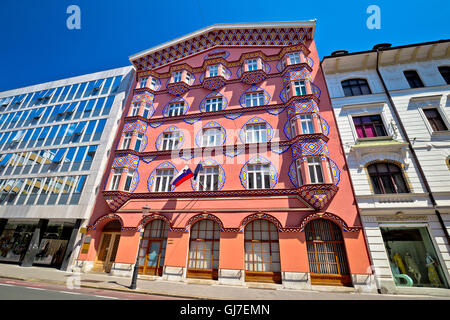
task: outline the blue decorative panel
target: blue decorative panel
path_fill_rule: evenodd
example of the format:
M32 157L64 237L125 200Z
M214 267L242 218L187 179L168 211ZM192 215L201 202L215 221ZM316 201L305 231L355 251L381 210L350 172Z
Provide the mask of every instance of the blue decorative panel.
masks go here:
M340 180L340 174L341 172L337 165L333 160L329 159L330 161L330 167L332 174L334 183L337 185L339 184Z
M213 58L220 57L221 57L225 59L231 54L229 52L223 49L218 48L211 51L205 55L204 59L207 59L210 55L214 55L215 57Z
M306 57L306 61L308 65L312 68L313 68L314 64L314 62L312 58L308 57Z
M167 161L164 161L164 162L157 166L151 173L148 179L147 183L147 187L149 192L153 192L153 186L156 180L156 171L159 169L170 169L170 168L174 169L174 175L178 174L178 171L175 166L171 163ZM172 185L172 191L176 188L174 187L176 186Z
M285 110L284 106L283 108L279 108L275 109L266 110L269 114L276 115L280 114L281 113Z
M155 160L157 157L155 154L154 156L150 156L144 157L141 158L143 162L148 164L149 163Z
M139 176L138 169L137 167L133 175L133 177L131 182L130 191L128 192L134 192L138 185L139 181Z
M210 167L217 166L218 168L218 187L217 191L222 189L224 185L226 178L225 172L223 168L218 162L213 159L207 159L202 161L202 165L205 169L205 167ZM191 184L192 188L194 191L198 191L197 186L197 180L191 179Z
M245 151L245 147L242 145L237 146L237 147L235 150L233 145L231 145L226 147L223 153L228 157L234 157L244 152Z
M287 120L283 128L284 135L285 135L287 139L291 139L292 138L291 135L291 128L289 120L288 122Z
M296 159L303 157L324 155L328 156L328 151L327 144L323 140L319 139L306 139L298 143L293 144L291 148L293 158Z
M162 125L163 124L165 123L162 121L160 122L153 122L149 124L152 128L156 128Z
M178 147L178 149L182 148L184 141L184 135L183 133L177 126L173 125L164 130L158 137L155 143L155 146L158 151L160 151L162 147L163 137L164 137L164 133L178 131L180 134L180 141Z
M279 94L280 99L282 102L286 102L288 100L288 96L287 91L285 86L280 92L280 96Z
M199 78L199 82L202 83L203 83L205 75L205 73L202 73Z
M252 92L263 92L264 94L264 105L270 104L269 103L271 98L268 92L262 88L257 86L252 86L244 92L241 96L239 100L241 107L245 108L246 106L245 102L246 94Z
M263 61L262 61L263 67L264 72L267 74L269 74L271 70L271 68L269 64L267 62Z
M273 127L265 120L256 116L246 122L241 128L239 135L241 142L245 144L246 142L246 126L248 125L255 124L264 123L266 124L267 134L267 142L268 142L273 138L274 132Z
M203 130L210 128L220 128L221 130L221 138L222 140L220 144L218 145L222 145L225 143L226 139L226 131L221 125L214 121L211 121L204 125L201 130L198 131L196 135L195 140L197 146L200 147L202 146L202 142Z
M278 144L274 143L272 143L271 147L271 151L277 153L277 154L281 154L287 151L290 147L290 145L286 146L279 146Z
M138 133L145 134L147 129L147 123L137 120L138 121L129 122L125 123L124 127L123 132L134 132Z
M297 101L292 105L288 106L287 112L288 114L288 118L291 119L296 114L319 112L319 109L317 104L314 100L308 99L306 100Z
M189 108L189 105L186 100L180 97L175 97L165 105L164 109L163 107L163 112L162 112L164 117L168 117L169 107L170 105L175 103L184 102L183 110L182 114L186 114Z
M241 78L242 72L242 66L238 68L236 73L237 77L237 78Z
M278 177L278 173L276 167L267 159L266 158L259 155L257 155L253 157L246 163L245 163L240 172L240 179L242 186L246 189L247 189L248 177L248 169L247 165L250 164L269 164L270 166L270 188L274 188L277 182Z
M184 149L182 155L179 157L182 159L186 161L187 161L193 158L193 154L190 150Z
M241 117L243 113L234 113L232 114L225 114L224 117L230 119L234 120L240 117L240 115Z
M311 82L312 91L314 95L316 95L317 98L320 98L321 94L321 92L320 88L313 83Z
M224 110L226 109L228 105L228 101L224 95L216 91L214 91L210 93L204 98L203 99L200 104L199 109L202 112L206 112L206 105L207 99L212 98L218 97L222 97L222 110Z
M291 182L293 186L297 187L297 188L299 187L297 175L297 169L296 162L295 160L290 164L289 168L288 175Z
M284 69L283 70L283 65L282 60L279 60L277 63L276 67L277 71L281 73Z
M140 147L139 152L143 152L148 144L148 138L145 134L142 139Z
M112 168L126 168L137 169L137 168L139 164L139 157L135 155L129 154L121 156L117 156L114 160L112 166Z
M322 126L323 134L327 136L329 135L330 126L329 125L325 119L321 116L319 114L320 120L321 118Z
M192 124L201 120L203 118L199 117L194 117L196 118L183 119L185 122L192 125Z

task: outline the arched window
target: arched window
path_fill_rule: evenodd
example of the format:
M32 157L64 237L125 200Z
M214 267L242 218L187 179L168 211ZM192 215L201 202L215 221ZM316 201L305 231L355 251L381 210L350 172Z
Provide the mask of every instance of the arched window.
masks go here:
M276 227L273 223L263 219L259 219L251 222L245 227L245 232L244 236L245 242L245 275L246 281L253 281L266 282L281 283L280 253L279 246L278 231Z
M411 88L415 88L424 87L423 83L420 78L417 72L418 71L412 70L406 70L408 71L404 71L404 75L409 84Z
M161 276L164 264L165 255L168 232L168 226L165 221L158 219L150 221L147 225L146 224L139 252L139 273L143 274L156 275Z
M387 163L379 162L381 163L370 164L367 168L371 181L373 188L375 194L381 194L404 193L409 193L409 190L404 179L402 171L400 167L392 163Z
M440 66L442 67L438 67L438 69L440 73L444 79L446 83L446 84L450 84L450 67L448 66Z
M214 221L208 219L204 219L197 222L192 226L191 231L189 251L189 257L187 273L187 277L210 279L218 280L219 253L220 237L220 225Z
M342 87L344 91L344 95L347 96L351 96L362 95L371 94L371 92L370 88L366 79L349 79L341 82Z
M344 243L341 231L339 227L331 221L324 219L316 219L308 223L305 229L308 259L311 276L311 284L338 284L347 285L351 283Z

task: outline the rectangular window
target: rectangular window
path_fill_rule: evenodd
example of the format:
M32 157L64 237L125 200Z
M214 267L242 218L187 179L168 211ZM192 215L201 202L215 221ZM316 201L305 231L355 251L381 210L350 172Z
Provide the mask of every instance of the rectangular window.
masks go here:
M206 112L210 112L222 110L222 97L214 97L216 98L212 98L206 99L206 104L205 106Z
M157 84L157 79L155 78L151 78L150 89L152 90L156 90Z
M297 172L296 170L297 175L297 179L299 186L302 186L303 184L303 179L301 169L301 164L300 160L296 160L296 166Z
M191 78L191 74L190 73L186 73L186 83L190 84Z
M257 92L253 93L250 93L246 94L245 100L246 102L246 106L248 107L264 105L264 93L262 92Z
M263 189L270 188L270 168L269 164L258 164L250 165L250 164L247 166L248 170L248 189Z
M424 87L424 86L418 74L415 70L412 70L408 71L404 71L404 75L409 84L411 88L417 88Z
M296 121L300 121L300 126L301 132L298 134L310 134L314 133L314 129L312 115L308 114L304 114L306 115L301 115L296 117L295 119L291 120L291 128L293 135L292 134L293 137L297 135L295 127L295 123Z
M148 118L150 114L151 110L151 105L150 105L146 103L144 103L144 107L142 116L145 118Z
M385 130L383 122L380 115L372 115L370 116L365 116L353 117L353 120L357 134L358 138L374 137L381 136L387 136L386 130Z
M124 191L129 192L131 188L131 186L134 174L134 170L130 169L129 170L127 173L124 187Z
M296 52L297 53L289 53L288 55L289 65L298 64L302 63L301 62L300 57L300 53Z
M143 134L138 134L134 148L134 150L139 152L140 150L143 138Z
M197 190L200 191L213 191L218 190L219 170L220 169L216 166L212 167L204 167L197 177Z
M167 132L169 133L164 133L163 138L162 146L162 150L171 150L178 149L180 139L180 135L179 132Z
M204 147L208 147L217 146L221 144L222 140L222 133L220 128L208 128L210 129L206 129L203 131L202 142L202 146Z
M324 181L321 163L320 157L308 157L307 160L308 167L310 178L310 183L313 184L324 183Z
M131 142L132 136L132 132L129 132L125 133L122 144L122 149L124 150L129 149L130 144Z
M140 103L133 103L132 106L130 114L130 116L137 116L139 112L140 107Z
M122 76L117 76L117 78L116 76L113 84L112 87L110 94L115 94L118 90L120 86L120 84L122 80Z
M111 180L110 190L118 190L119 186L120 179L121 177L122 169L117 170L117 168L114 172L114 173Z
M102 95L107 94L110 88L113 78L111 77L112 78L107 78L104 85L101 93Z
M157 169L156 174L156 178L155 183L153 188L153 192L167 192L171 191L171 187L170 183L173 177L173 169Z
M294 91L296 96L302 95L306 95L306 88L305 81L295 81L294 83L293 81Z
M176 103L172 104L169 106L168 115L169 117L178 116L182 114L183 112L184 106L184 102L180 102L182 103Z
M218 65L213 65L215 66L209 66L209 77L213 77L218 76Z
M173 83L180 82L181 80L182 72L180 71L176 72L175 72L173 76Z
M439 112L437 108L430 108L426 109L423 109L423 111L433 131L447 131L448 129Z
M146 87L147 81L148 81L148 77L143 77L145 78L141 78L140 81L140 88L142 88Z
M267 142L267 136L268 136L266 124L264 123L260 123L262 124L257 124L247 125L246 128L246 143L256 143Z
M253 71L258 69L257 64L257 59L249 59L251 60L247 60L247 70L249 71Z

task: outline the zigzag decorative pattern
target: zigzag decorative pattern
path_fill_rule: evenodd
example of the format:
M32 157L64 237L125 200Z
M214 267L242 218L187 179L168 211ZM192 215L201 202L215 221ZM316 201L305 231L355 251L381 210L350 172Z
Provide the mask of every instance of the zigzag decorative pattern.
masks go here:
M327 206L331 201L334 197L337 192L338 187L333 184L324 185L312 184L304 185L299 188L299 192L301 197L310 205L316 210L321 210Z
M288 105L287 110L288 118L291 119L293 118L295 114L311 113L316 112L314 113L319 113L319 108L316 102L317 101L315 101L311 99L309 99L305 100L295 101L293 105Z
M291 148L293 158L296 159L311 156L319 156L324 155L328 157L329 154L326 142L321 139L306 139L296 143L294 143Z
M152 69L183 58L189 55L195 54L216 46L250 46L254 45L277 46L286 46L301 43L307 39L311 39L312 35L312 28L269 28L255 29L224 29L205 32L197 36L157 51L140 58L133 62L136 66L138 70L148 69Z
M361 230L361 227L357 226L358 227L350 227L339 217L333 214L327 212L322 214L317 213L313 213L303 218L300 224L300 231L303 232L306 225L311 221L315 219L326 219L330 220L339 225L340 225L344 232L357 232Z
M139 120L135 120L137 121L129 122L125 123L124 127L123 132L135 132L136 130L136 133L145 134L147 129L147 123L144 122Z
M119 156L114 159L112 166L112 168L126 168L137 169L139 162L139 156L129 154L124 156Z
M288 83L292 81L307 80L311 81L312 79L310 72L310 71L305 68L295 68L291 70L290 70L284 75L282 79L283 81L283 86L285 87Z
M133 97L132 102L133 103L138 103L143 102L149 105L153 105L154 97L153 93L145 92L146 91L135 94Z

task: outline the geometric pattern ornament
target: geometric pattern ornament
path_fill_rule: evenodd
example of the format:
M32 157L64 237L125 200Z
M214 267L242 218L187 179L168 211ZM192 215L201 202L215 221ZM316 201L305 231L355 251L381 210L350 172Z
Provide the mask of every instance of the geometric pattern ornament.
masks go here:
M321 91L319 87L313 83L311 82L312 91L315 96L319 99L321 95Z
M249 88L248 88L241 96L239 100L241 107L245 108L246 106L246 94L249 93L259 92L263 92L264 98L264 104L262 105L268 105L270 101L271 98L268 92L262 88L257 86L253 86Z
M296 101L292 104L294 105L289 105L287 109L288 117L290 120L295 114L312 113L319 113L319 109L317 104L314 100L309 99L305 100Z
M214 49L209 52L204 56L204 60L208 59L211 55L214 58L223 57L221 58L226 59L230 54L229 52L223 49Z
M182 146L185 140L183 132L176 126L174 125L167 127L162 133L160 133L155 143L156 150L161 151L163 146L163 142L164 136L165 133L174 132L178 132L179 134L179 140L177 149L180 149Z
M338 185L340 181L340 170L337 165L333 160L329 159L330 161L330 167L333 179L335 185Z
M287 87L284 87L280 92L280 96L279 94L280 99L282 102L286 102L289 98L287 91Z
M238 145L235 149L234 145L229 145L224 149L223 154L228 157L235 157L245 151L245 146L241 145Z
M297 163L295 160L290 164L288 172L288 176L293 186L295 186L297 189L299 186L297 174Z
M301 141L293 144L291 148L293 159L297 159L310 156L329 156L329 154L326 142L321 139L305 139Z
M201 120L201 117L197 117L193 118L183 119L185 122L192 125L192 124Z
M311 184L307 185L300 186L299 191L301 197L311 206L316 210L321 210L325 208L331 201L334 197L337 192L338 188L336 185L332 184L323 185L319 184Z
M162 121L158 122L152 122L148 124L153 128L156 128L162 125L163 124L165 123Z
M143 102L147 104L148 105L153 105L154 96L152 93L146 92L141 92L143 93L138 93L133 96L132 103L139 103Z
M153 155L155 156L150 156L144 157L143 156L142 161L147 164L153 161L157 158L157 155Z
M265 80L267 77L266 73L262 70L257 70L253 71L248 71L243 73L240 78L242 82L246 84L253 85L261 82Z
M269 169L270 189L274 188L277 182L278 178L278 173L276 167L267 159L266 158L259 155L256 155L246 162L242 168L239 176L242 186L246 189L248 189L248 164L269 164Z
M139 164L139 157L135 155L129 154L125 155L116 157L113 162L112 167L113 168L129 168L134 169L136 170Z
M129 197L130 196L124 193L119 193L116 195L117 194L112 194L104 195L105 200L106 202L113 212L117 211L128 199Z
M228 101L224 95L216 91L214 91L210 93L201 101L199 108L200 112L206 112L206 107L207 99L216 98L222 98L222 103L221 110L225 110L228 105Z
M307 80L311 81L312 77L311 76L310 71L305 68L296 68L292 70L291 70L284 75L282 79L283 81L283 85L284 87L289 83L293 81L298 81Z
M274 132L274 131L271 125L265 120L256 116L246 122L241 128L239 133L239 137L241 141L243 144L247 143L246 140L247 125L267 124L266 125L266 131L267 135L265 141L263 138L262 141L267 142L268 142L273 138Z
M221 125L214 121L210 121L199 130L196 135L195 140L197 147L202 147L203 145L203 133L208 129L212 129L212 128L221 130L220 131L220 137L219 141L215 141L216 146L225 144L226 138L226 131Z
M267 62L263 61L262 62L262 67L264 68L262 68L266 74L269 74L271 70L271 68L269 64Z
M240 115L241 117L243 113L235 113L233 114L225 114L224 117L229 119L234 120L240 117Z
M138 121L129 122L125 123L124 127L123 132L132 132L136 131L136 132L141 134L145 134L148 126L147 127L147 123L137 120Z
M155 168L154 168L149 177L147 183L147 187L149 192L153 192L153 186L156 181L156 174L158 169L173 169L173 173L174 175L178 174L178 171L175 166L171 163L167 161L165 161L159 165ZM172 192L175 188L175 185L171 185L171 190Z
M223 188L226 178L225 172L223 168L218 162L213 159L209 158L210 159L202 160L202 166L205 170L206 167L217 167L218 169L218 186L216 190L220 190ZM191 179L191 184L192 188L194 191L198 191L197 188L197 183L199 178L197 176L197 180ZM206 183L206 182L207 181L203 182ZM201 170L200 173L202 172Z
M314 64L314 62L312 58L308 57L306 57L306 61L309 67L313 68Z
M357 232L362 229L361 228L360 226L349 227L346 222L339 217L331 213L327 212L326 212L322 214L314 213L310 214L302 219L299 226L300 232L304 232L304 229L307 224L311 221L317 219L326 219L331 221L337 224L342 228L344 232Z
M290 145L284 146L280 146L277 142L271 144L270 149L271 151L277 153L277 154L281 154L287 151L290 147Z
M182 115L186 114L189 108L189 105L186 100L180 97L175 97L177 98L174 98L166 104L164 108L162 113L164 117L168 117L169 115L169 111L170 105L175 103L184 102L183 107Z
M268 113L272 115L277 115L281 113L285 110L284 106L283 108L272 109L266 110L267 112Z
M214 91L224 86L226 82L226 80L224 77L220 76L217 76L213 77L208 77L204 79L202 83L202 87L209 90Z
M283 130L284 134L288 140L292 139L293 137L291 135L291 128L289 120L288 122L287 120L283 128Z
M218 28L201 32L197 35L183 41L176 41L171 45L162 48L133 61L133 63L138 70L152 69L200 52L219 46L290 46L303 43L305 41L312 38L312 27L278 27L274 28L264 27L262 28L254 27L252 28L241 28L237 29L227 28Z
M328 136L330 129L330 127L326 120L319 114L319 116L321 120L322 127L322 131L324 135Z

